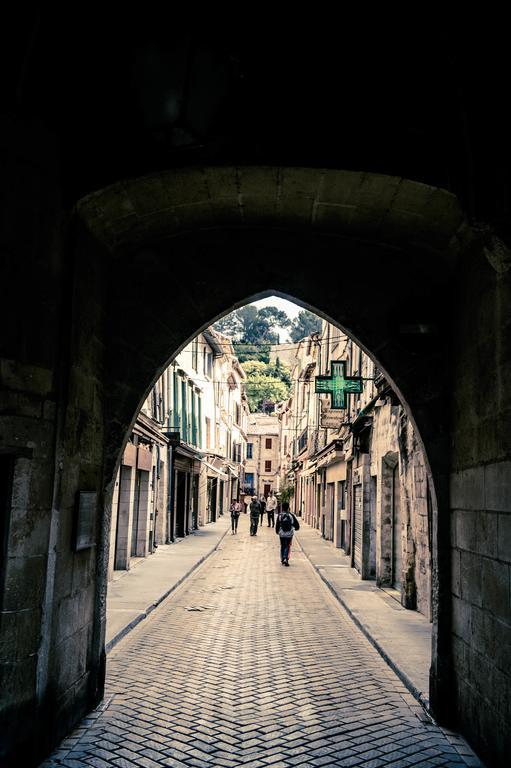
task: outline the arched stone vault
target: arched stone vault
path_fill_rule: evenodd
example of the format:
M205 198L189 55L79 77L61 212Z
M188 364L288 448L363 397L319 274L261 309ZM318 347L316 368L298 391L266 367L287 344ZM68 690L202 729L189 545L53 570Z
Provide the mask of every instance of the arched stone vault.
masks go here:
M76 212L91 234L109 253L107 298L105 396L105 483L111 481L122 447L139 407L154 380L173 357L201 328L256 296L277 293L298 301L350 333L384 370L406 406L421 436L435 484L438 513L434 535L434 631L431 699L438 712L448 682L449 610L448 515L447 477L449 472L448 371L449 299L459 257L471 237L462 210L453 194L419 183L383 175L306 168L220 167L173 171L122 181L80 200ZM106 571L104 567L98 605L104 605ZM104 611L100 611L97 621L104 622Z

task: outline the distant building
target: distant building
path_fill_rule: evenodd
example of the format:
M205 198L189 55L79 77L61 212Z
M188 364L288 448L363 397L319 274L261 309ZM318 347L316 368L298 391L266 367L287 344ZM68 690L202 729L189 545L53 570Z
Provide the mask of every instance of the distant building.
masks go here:
M270 415L259 413L249 415L247 433L247 457L245 467L245 477L244 492L248 495L268 495L270 491L278 491L280 486L279 470L280 466L280 424L277 415Z

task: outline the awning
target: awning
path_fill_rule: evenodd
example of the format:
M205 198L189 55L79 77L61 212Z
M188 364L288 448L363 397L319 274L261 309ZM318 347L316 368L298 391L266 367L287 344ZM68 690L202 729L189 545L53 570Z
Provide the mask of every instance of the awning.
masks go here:
M205 461L200 462L219 477L223 479L228 479L228 475L220 470L216 467L209 463Z

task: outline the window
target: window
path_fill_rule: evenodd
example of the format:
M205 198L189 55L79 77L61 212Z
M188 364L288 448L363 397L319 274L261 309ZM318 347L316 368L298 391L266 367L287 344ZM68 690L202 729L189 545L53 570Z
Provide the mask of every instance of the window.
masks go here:
M253 457L253 443L247 443L247 459L252 459Z
M245 473L245 493L253 494L254 486L254 473Z
M206 430L206 449L210 449L212 447L211 444L211 419L207 417L205 418Z
M266 449L270 449L271 451L272 445L272 440L271 438L266 438L265 443L265 445Z
M207 354L207 361L206 374L211 380L213 373L213 355L210 351Z
M241 418L241 409L239 404L235 402L235 422L236 424L240 424Z
M270 460L266 460L265 463L265 472L271 472L272 470L272 461Z

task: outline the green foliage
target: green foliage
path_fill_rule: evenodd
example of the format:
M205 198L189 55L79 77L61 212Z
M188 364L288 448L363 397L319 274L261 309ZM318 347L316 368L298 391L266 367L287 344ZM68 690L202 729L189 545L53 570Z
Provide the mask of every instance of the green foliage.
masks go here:
M234 341L244 345L261 345L278 343L279 339L275 329L279 327L285 328L290 326L291 322L286 313L273 306L266 307L259 309L253 305L249 304L229 314L215 323L213 327L217 330L231 337ZM244 354L247 360L246 351Z
M269 362L270 349L271 345L269 343L259 346L238 342L234 342L233 345L235 353L239 361L244 364L247 361L257 360L265 363Z
M291 498L294 496L295 488L293 484L285 484L281 489L279 498L280 502L290 502Z
M312 333L317 333L321 331L322 323L322 318L307 310L301 310L298 315L293 321L290 331L290 335L293 342L296 342Z
M247 378L246 388L249 405L251 412L262 410L263 401L268 400L275 403L283 400L287 398L289 393L289 388L286 383L272 376L265 375L260 373L255 373Z
M249 360L243 363L243 368L247 376L247 395L251 412L261 411L264 399L275 403L285 399L289 396L291 379L290 367L278 361L274 363L265 363L259 360Z
M249 378L258 374L263 375L267 373L268 365L262 361L253 359L246 361L243 365L243 369Z

